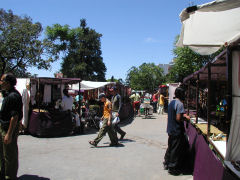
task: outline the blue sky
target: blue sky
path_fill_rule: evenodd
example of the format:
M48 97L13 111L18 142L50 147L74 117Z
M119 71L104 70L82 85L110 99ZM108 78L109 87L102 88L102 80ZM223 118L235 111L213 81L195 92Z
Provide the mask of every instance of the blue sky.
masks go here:
M133 66L138 66L145 62L153 62L156 64L165 63L169 63L173 57L172 53L173 43L176 35L180 33L181 25L179 18L180 11L192 3L195 5L202 4L211 0L170 0L166 1L154 0L37 0L6 0L1 2L1 8L6 10L11 9L15 14L23 16L26 15L30 16L34 22L40 22L44 28L48 26L57 23L63 25L67 24L73 27L79 26L81 18L85 18L89 27L94 29L103 35L101 40L102 44L102 55L107 68L106 77L108 80L113 74L115 78L126 78L127 71ZM33 74L38 74L39 77L53 77L53 74L60 69L61 59L53 64L51 70L46 71L33 68L28 70Z

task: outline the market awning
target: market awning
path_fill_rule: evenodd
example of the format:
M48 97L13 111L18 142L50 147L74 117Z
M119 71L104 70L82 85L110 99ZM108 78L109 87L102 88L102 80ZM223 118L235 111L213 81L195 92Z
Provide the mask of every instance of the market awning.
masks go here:
M103 87L107 85L113 85L117 83L113 82L103 82L87 81L82 81L81 84L81 90L88 90L97 89ZM74 90L79 90L79 84L73 84L71 89Z
M196 52L202 55L209 55L217 51L223 46L228 46L237 43L239 43L240 39L240 0L217 0L212 2L198 6L189 7L185 9L181 12L180 17L182 24L181 34L178 42L176 46L182 47L187 46Z
M38 82L41 84L41 83L44 84L75 84L80 82L82 80L79 78L52 78L44 77L41 77L37 78L31 78L31 82L39 83Z

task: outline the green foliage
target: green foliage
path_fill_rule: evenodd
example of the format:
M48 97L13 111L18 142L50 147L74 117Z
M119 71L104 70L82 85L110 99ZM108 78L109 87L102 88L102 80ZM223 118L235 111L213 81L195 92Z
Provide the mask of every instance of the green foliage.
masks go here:
M156 88L165 81L165 78L163 74L163 69L153 63L143 63L141 66L137 67L133 66L128 72L126 81L127 83L132 89L137 90L146 90L152 92L153 92L155 88Z
M56 50L60 53L64 52L63 61L61 67L61 71L65 76L70 77L76 77L81 78L85 80L93 80L104 81L105 77L106 67L101 56L102 52L101 51L101 43L100 39L102 35L98 33L93 29L88 28L85 19L81 19L80 23L80 27L75 28L71 28L67 25L62 26L58 24L56 24L51 27L47 26L46 32L48 40L52 41L55 45Z
M174 45L173 53L174 55L173 66L170 68L169 73L167 76L167 81L170 82L182 82L184 78L193 73L201 68L207 63L210 61L218 54L222 51L222 49L215 53L211 55L207 56L203 56L196 53L189 48L187 47L178 47L177 48L176 43L179 38L179 36L177 36Z
M56 53L55 55L52 43L46 40L42 41L38 39L42 31L42 25L38 22L34 24L29 16L21 17L13 14L12 10L6 11L0 8L0 73L11 72L18 77L30 76L30 73L27 72L27 68L33 66L39 69L48 69L53 61L57 59Z

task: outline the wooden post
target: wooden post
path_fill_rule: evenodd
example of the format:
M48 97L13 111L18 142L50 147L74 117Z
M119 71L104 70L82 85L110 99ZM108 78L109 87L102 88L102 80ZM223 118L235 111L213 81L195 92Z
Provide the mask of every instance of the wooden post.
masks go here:
M227 68L227 98L226 96L227 102L227 117L224 119L227 120L229 122L229 126L227 128L227 141L229 136L230 130L231 119L232 113L232 52L228 47L227 49L227 54L226 58Z
M189 108L190 104L189 106L190 102L189 104L190 100L190 79L188 82L188 89L187 102L187 113L189 116Z
M199 83L200 77L199 79L199 74L197 74L197 79L196 84L197 82L196 96L196 125L198 122L199 108Z
M208 124L207 129L207 134L208 138L210 136L210 132L211 118L210 119L211 111L211 96L210 98L211 94L211 63L209 63L208 66L208 80L207 84L208 88L208 99L207 114L207 123L208 121L207 126Z

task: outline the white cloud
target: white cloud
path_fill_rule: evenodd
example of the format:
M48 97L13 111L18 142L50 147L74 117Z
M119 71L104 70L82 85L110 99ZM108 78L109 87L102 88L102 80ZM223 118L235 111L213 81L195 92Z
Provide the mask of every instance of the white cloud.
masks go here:
M151 37L147 37L149 38L145 38L145 42L148 43L157 43L158 41L158 40Z

